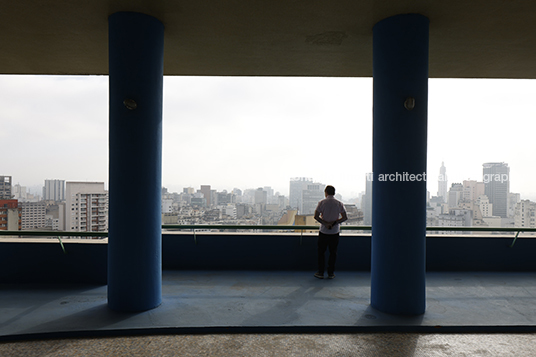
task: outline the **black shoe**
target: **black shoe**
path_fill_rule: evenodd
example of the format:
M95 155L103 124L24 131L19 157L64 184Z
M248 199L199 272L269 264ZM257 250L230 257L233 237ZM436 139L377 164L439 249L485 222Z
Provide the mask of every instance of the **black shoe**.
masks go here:
M335 277L335 275L334 274L330 274L329 276L328 274L328 279L334 279Z
M323 273L318 272L314 274L314 278L315 277L319 279L324 279L324 277Z

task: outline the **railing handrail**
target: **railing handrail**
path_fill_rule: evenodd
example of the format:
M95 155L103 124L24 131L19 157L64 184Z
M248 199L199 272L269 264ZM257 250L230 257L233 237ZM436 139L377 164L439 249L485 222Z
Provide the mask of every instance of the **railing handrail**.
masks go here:
M90 232L84 231L85 232L62 231L49 231L51 230L43 231L0 231L0 236L40 236L59 237L57 236L64 237L108 237L108 232Z
M298 232L308 230L318 230L319 226L315 225L300 226L292 225L199 225L162 225L162 230L203 230L208 229L231 230L237 229L238 230L293 230ZM84 232L62 231L4 231L0 230L0 236L30 236L71 237L107 237L109 232ZM510 232L514 233L527 232L536 232L536 228L517 227L426 227L426 231L447 231L486 232ZM340 230L348 230L369 231L373 228L370 226L364 226L342 225Z
M162 225L162 229L260 229L283 230L319 230L319 225L308 225L304 226L300 225ZM536 228L517 227L426 227L426 231L491 231L514 232L536 232ZM372 226L341 225L340 230L371 230Z

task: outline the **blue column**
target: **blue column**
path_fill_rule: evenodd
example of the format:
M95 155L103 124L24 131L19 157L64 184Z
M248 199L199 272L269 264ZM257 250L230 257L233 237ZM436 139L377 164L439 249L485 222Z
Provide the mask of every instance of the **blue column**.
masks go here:
M429 20L424 16L416 14L394 16L381 21L373 27L373 169L374 173L373 194L371 288L371 305L378 310L392 314L413 315L425 313L425 247L426 225L426 186L427 128L428 72L428 38Z
M108 304L111 309L123 311L145 311L161 304L161 177L162 129L163 62L164 26L159 20L143 14L130 12L120 12L109 16L109 233L108 256Z

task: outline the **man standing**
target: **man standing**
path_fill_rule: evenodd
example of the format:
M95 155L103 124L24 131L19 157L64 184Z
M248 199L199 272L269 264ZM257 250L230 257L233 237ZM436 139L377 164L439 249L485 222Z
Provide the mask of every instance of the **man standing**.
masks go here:
M327 269L328 273L328 279L334 279L334 271L337 254L337 249L339 241L340 223L347 221L347 213L342 203L334 198L335 190L333 186L328 185L325 189L325 198L319 202L314 215L315 220L321 223L318 240L318 271L314 275L316 278L323 279L325 267L325 252L329 246L329 256Z

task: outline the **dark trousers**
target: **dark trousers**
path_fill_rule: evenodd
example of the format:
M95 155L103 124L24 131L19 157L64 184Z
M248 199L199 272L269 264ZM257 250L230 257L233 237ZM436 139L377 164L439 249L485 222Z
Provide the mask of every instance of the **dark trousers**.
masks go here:
M335 264L337 256L337 251L339 240L339 233L335 234L326 234L319 232L318 243L318 272L323 274L325 270L325 252L329 246L329 254L327 270L328 270L328 275L334 275Z

